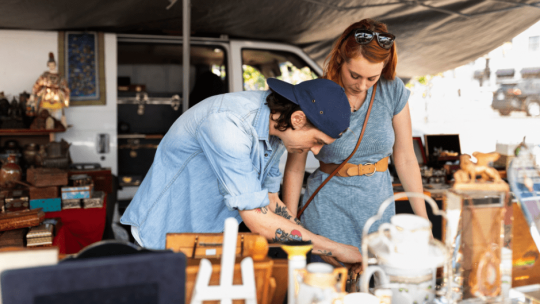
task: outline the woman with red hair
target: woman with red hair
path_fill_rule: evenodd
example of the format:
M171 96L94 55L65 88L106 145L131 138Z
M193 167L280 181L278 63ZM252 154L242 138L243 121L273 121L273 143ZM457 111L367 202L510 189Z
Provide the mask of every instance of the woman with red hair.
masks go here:
M301 220L308 230L338 242L360 247L364 225L369 218L376 214L382 202L393 194L390 174L387 169L388 157L393 153L395 166L400 180L406 191L422 193L423 189L419 167L413 148L412 132L408 101L410 92L396 75L397 55L395 37L389 33L385 24L369 19L365 19L349 26L338 39L327 59L324 78L332 80L343 87L350 103L351 111L351 121L349 130L333 143L323 147L316 156L322 165L309 178L301 206L305 206L308 199L327 178L353 151L358 141L360 134L364 133L360 146L348 161L346 169L342 170L325 184L315 196L302 215ZM298 212L298 205L308 150L301 154L289 154L285 171L283 197L288 209L296 216ZM415 214L427 218L424 199L410 199ZM382 219L370 228L370 233L376 231L382 222L388 222L395 213L395 206L391 205L386 210ZM322 256L333 256L328 252L313 252ZM364 122L369 111L369 119L364 129ZM324 258L327 262L336 263L332 258Z

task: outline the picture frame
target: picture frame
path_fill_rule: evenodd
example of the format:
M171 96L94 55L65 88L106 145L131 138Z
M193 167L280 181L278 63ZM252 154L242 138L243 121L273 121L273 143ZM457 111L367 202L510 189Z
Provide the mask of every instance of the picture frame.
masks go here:
M413 137L413 146L415 154L417 158L418 162L419 165L422 166L427 164L427 159L423 143L421 137Z
M71 91L70 96L70 106L106 105L106 95L104 53L104 33L100 32L83 32L67 31L58 33L58 69L60 73L67 81Z

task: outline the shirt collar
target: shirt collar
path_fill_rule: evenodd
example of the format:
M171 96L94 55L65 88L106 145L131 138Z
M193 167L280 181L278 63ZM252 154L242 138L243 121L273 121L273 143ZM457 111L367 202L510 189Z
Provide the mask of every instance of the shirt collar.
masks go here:
M269 91L262 95L260 103L260 107L255 118L253 125L255 129L260 140L264 140L266 145L267 149L272 150L271 145L269 141L270 135L269 136L270 110L266 103L266 99L270 92Z

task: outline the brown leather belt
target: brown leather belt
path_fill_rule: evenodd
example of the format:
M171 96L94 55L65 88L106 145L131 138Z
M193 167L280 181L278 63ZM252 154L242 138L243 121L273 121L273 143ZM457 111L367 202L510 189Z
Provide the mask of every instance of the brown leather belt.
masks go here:
M388 158L390 157L386 157L374 164L370 163L362 164L355 164L347 163L340 169L336 175L341 177L362 176L360 175L372 176L376 172L385 172L388 168ZM330 174L341 164L327 164L323 162L320 162L320 170L325 173Z

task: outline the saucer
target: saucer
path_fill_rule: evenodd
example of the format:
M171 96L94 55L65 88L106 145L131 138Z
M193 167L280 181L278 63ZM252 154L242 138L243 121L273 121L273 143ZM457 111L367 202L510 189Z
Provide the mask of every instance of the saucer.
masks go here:
M379 232L374 232L366 237L364 241L367 243L368 251L374 254L377 258L378 264L400 269L415 269L434 268L443 266L446 261L450 258L449 252L445 246L441 241L432 238L429 242L428 248L424 252L411 254L406 254L394 252L391 254L388 248L382 240L382 237Z

